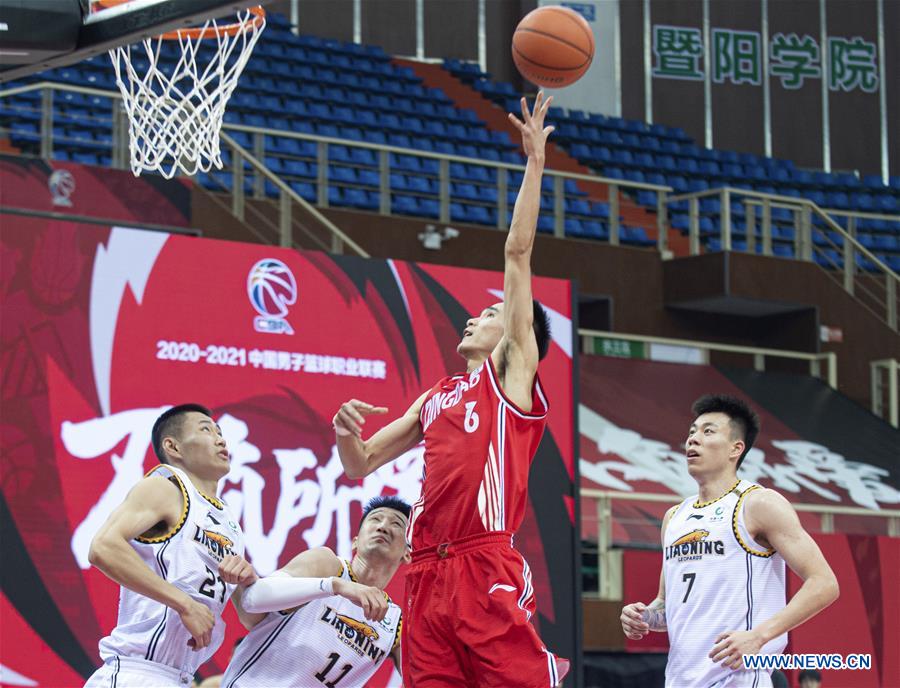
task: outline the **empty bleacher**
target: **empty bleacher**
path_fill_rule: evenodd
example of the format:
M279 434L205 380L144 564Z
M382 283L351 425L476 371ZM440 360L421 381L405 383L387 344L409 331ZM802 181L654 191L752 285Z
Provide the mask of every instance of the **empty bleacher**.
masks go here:
M254 51L226 112L226 129L236 142L257 155L304 199L333 206L434 219L440 217L439 159L415 155L414 150L517 165L523 162L518 145L506 132L491 130L473 111L455 103L440 89L427 87L408 67L396 65L381 48L294 34L284 16L270 13L268 29ZM551 108L555 141L573 157L606 178L671 186L675 195L728 186L813 200L822 208L895 215L900 207L900 177L883 186L880 178L799 169L790 161L700 147L681 129L602 115ZM53 101L53 157L87 164L110 165L113 140L113 100L101 92L115 90L114 73L106 56L96 56L77 65L51 70L11 84L8 88L43 80L96 89L97 93L56 92ZM449 166L450 221L493 226L503 225L502 209L505 205L508 222L521 174L508 173L506 199L498 198L497 168L454 161ZM588 196L572 179L564 184L564 233L572 238L609 239L610 208L607 201ZM7 130L12 145L32 154L40 151L42 94L34 91L0 99L0 126ZM900 222L877 217L856 220L857 239L895 270L900 269ZM494 82L475 65L448 60L445 69L506 109L518 108L517 95L510 84ZM795 216L787 207L772 207L772 254L787 257L794 256ZM720 249L721 203L714 195L700 200L700 235L707 251ZM815 259L827 267L841 265L840 243L821 222L814 229ZM748 204L735 197L730 202L732 249L747 248ZM359 142L407 149L409 153L389 153L390 199L386 209L381 196L379 151L352 146ZM545 176L539 232L554 232L553 180ZM688 200L674 200L668 206L670 226L686 235L689 227ZM655 243L643 227L621 225L619 237L623 243L639 246ZM199 183L214 190L233 185L232 170L197 176ZM332 139L324 160L315 141L277 135L278 130ZM653 190L633 193L634 202L652 212L656 211L657 195ZM178 46L164 43L162 60L175 60ZM244 173L244 189L249 192L256 187L252 174ZM268 182L261 187L266 196L275 196L278 190ZM227 167L231 162L227 149L222 154ZM254 129L268 130L257 138Z

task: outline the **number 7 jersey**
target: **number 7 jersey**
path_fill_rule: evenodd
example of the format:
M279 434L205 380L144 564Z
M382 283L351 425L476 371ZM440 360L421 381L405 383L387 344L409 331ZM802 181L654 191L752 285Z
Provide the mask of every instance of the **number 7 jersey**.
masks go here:
M776 551L764 548L753 540L745 526L743 513L746 496L761 486L739 479L726 494L710 502L698 503L696 495L681 503L671 517L664 534L663 566L665 582L666 620L670 644L666 673L666 686L677 688L684 686L771 686L766 672L741 670L735 671L713 662L708 656L720 632L750 630L785 607L786 563ZM776 654L784 650L788 634L783 634L761 647L760 654Z
M429 392L421 408L419 418L425 442L425 467L421 497L412 507L407 536L414 551L474 535L500 531L516 532L526 513L529 469L545 428L548 404L536 373L532 389L532 407L530 412L523 411L505 396L490 357L475 371L443 378Z

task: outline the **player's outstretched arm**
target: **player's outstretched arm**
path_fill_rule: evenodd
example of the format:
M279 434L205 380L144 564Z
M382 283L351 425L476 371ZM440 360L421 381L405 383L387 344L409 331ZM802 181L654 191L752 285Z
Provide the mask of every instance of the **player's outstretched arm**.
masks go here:
M721 662L734 669L742 668L741 655L757 653L768 642L800 625L834 602L839 597L839 585L833 572L816 543L802 526L794 509L782 495L770 489L758 489L747 495L745 503L745 520L748 529L761 544L767 544L780 554L788 565L803 581L802 586L782 610L748 631L731 631L719 634L709 655L716 662Z
M170 529L178 526L184 510L184 499L180 489L168 479L156 476L150 476L140 481L129 493L122 504L116 508L94 537L89 550L89 562L120 585L163 604L177 612L193 639L193 648L198 650L208 645L215 622L215 617L210 609L156 574L144 562L129 542L161 524Z
M667 626L665 612L665 582L664 571L661 569L658 596L650 603L646 605L640 602L634 603L624 606L620 618L624 633L628 638L636 640L642 639L649 631L666 632ZM668 510L664 517L661 528L661 538L664 547L666 528L671 517L677 509L677 505Z
M510 112L509 119L520 132L527 159L526 168L514 209L510 228L505 245L504 280L504 335L492 357L505 393L524 410L530 410L533 379L538 365L538 350L533 331L533 311L530 263L540 208L542 175L544 169L546 140L555 127L543 125L552 97L545 99L542 91L536 97L533 112L529 112L526 99L521 100L521 120Z
M309 550L296 556L283 568L264 578L258 580L243 590L239 604L244 612L263 613L293 610L313 600L338 595L344 597L363 608L366 618L375 621L383 620L388 608L386 593L377 588L347 581L339 577L342 569L341 561L330 549L322 547Z
M350 479L362 479L383 465L395 459L422 441L422 432L419 420L419 413L427 393L423 393L409 408L403 415L378 431L367 440L362 439L362 428L368 415L386 413L388 409L353 399L343 404L333 418L337 449L346 474Z

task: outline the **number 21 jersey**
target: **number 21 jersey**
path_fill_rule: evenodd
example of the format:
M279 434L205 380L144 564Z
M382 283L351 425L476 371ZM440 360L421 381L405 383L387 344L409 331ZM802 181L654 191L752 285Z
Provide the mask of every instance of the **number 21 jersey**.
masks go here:
M138 537L131 544L147 566L162 578L185 592L193 599L209 607L216 619L210 644L196 653L188 643L192 638L175 611L158 602L125 588L121 588L117 625L110 634L99 642L100 655L105 660L114 657L131 657L166 665L191 674L216 652L224 637L224 624L220 616L235 587L218 578L218 565L226 554L244 555L243 533L225 504L216 498L203 495L180 469L169 465L159 465L147 474L167 478L177 485L182 493L183 510L180 522L160 537Z

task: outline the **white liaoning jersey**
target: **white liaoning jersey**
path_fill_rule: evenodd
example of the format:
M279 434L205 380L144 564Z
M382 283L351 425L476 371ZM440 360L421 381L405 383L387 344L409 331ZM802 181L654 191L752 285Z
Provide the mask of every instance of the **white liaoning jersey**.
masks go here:
M123 587L121 589L117 624L110 635L100 641L100 655L106 661L116 657L130 657L163 664L191 675L219 648L224 636L224 625L221 618L222 612L235 587L218 578L218 565L226 554L244 555L243 535L239 525L222 502L204 495L196 489L183 471L170 465L159 465L147 474L166 477L180 487L184 502L182 518L171 531L158 537L148 538L138 537L131 543L145 564L161 577L211 609L216 619L211 642L206 648L196 652L187 644L191 637L175 611L158 602Z
M698 503L696 495L681 503L671 518L664 535L664 564L666 620L670 644L666 673L666 687L671 688L720 688L735 686L759 687L772 685L769 674L763 671L732 670L708 658L716 637L722 632L750 630L785 607L786 573L784 559L774 551L763 548L751 538L745 527L743 509L745 496L761 486L739 479L730 491L718 499L702 504ZM780 654L787 643L787 633L762 646L761 653Z
M391 601L386 615L381 622L367 621L362 608L343 597L337 595L312 601L293 612L271 612L252 629L236 649L221 683L222 688L283 688L287 686L317 688L362 688L393 650L399 646L402 621L400 608ZM344 561L340 578L357 582L348 562Z

